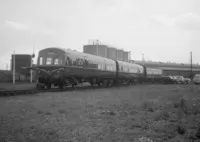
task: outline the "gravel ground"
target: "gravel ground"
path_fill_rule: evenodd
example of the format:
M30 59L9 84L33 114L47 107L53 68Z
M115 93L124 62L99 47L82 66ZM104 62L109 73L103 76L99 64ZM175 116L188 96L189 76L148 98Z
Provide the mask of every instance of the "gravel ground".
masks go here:
M70 141L79 142L105 141L108 142L114 141L125 142L134 141L138 142L169 141L173 142L182 141L200 141L200 90L200 86L186 85L137 85L133 86L117 88L88 90L70 92L50 93L42 93L34 95L28 95L5 97L0 98L0 142L72 142Z

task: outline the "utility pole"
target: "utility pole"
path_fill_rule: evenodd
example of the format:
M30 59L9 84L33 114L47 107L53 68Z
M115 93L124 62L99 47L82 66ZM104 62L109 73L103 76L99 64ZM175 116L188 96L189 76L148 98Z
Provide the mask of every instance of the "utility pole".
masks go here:
M13 84L15 84L15 52L14 50L13 59Z
M32 56L31 58L31 63L30 76L30 83L32 83Z
M193 75L192 74L192 52L190 52L190 56L191 60L190 58L191 66L191 79Z

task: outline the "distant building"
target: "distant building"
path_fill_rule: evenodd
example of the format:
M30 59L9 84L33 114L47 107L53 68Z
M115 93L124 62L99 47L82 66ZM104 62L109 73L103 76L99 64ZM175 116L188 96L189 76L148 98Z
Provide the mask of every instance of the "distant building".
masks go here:
M14 59L15 57L15 75L16 73L15 77L16 81L26 81L30 80L30 71L26 69L21 68L24 67L30 67L31 65L31 62L33 55L25 54L14 54L16 55L12 55L11 58L11 68L10 72L11 76L13 73L13 69ZM35 73L34 69L32 73L33 77L33 81L35 78ZM34 63L32 66L35 66Z
M181 75L179 76L190 77L192 76L190 75L194 76L192 75L196 74L200 73L200 66L196 64L193 64L192 67L192 74L191 73L191 66L190 64L178 63L162 62L146 61L130 60L129 61L130 63L134 63L142 65L146 65L144 66L151 68L156 68L161 69L163 70L163 74L167 76L169 75L176 76Z

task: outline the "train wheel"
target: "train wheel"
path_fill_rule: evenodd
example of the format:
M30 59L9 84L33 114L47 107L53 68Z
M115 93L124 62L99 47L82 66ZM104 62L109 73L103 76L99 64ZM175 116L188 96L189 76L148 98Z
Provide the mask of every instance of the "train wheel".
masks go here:
M97 83L98 87L101 87L101 82L99 82Z
M59 84L58 87L61 89L63 89L64 85L63 84Z
M44 89L45 87L45 85L40 83L37 83L36 85L36 89Z
M93 88L94 85L93 82L90 82L90 84Z
M76 89L76 85L74 84L72 84L72 87L75 91Z
M51 84L47 84L49 85L46 85L46 88L51 89Z

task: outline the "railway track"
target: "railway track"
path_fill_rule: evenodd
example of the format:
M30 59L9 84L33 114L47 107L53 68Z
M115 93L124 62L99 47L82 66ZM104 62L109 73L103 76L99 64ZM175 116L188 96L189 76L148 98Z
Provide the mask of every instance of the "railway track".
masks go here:
M26 89L26 87L24 87L25 89L20 88L16 89L8 89L0 90L0 97L4 96L8 96L23 95L30 95L38 93L53 92L59 92L74 91L91 90L101 89L110 88L124 87L129 86L135 86L147 84L151 84L152 86L152 83L144 82L146 83L138 84L124 84L108 86L102 86L98 87L100 86L83 85L81 84L79 85L75 88L70 87L66 87L62 89L59 88L43 89L30 88ZM161 84L159 83L158 83L156 84Z
M104 86L79 86L75 88L69 87L68 87L61 89L57 88L45 89L35 89L37 88L31 89L13 89L9 90L5 89L6 90L0 90L0 96L7 96L24 95L29 95L38 93L53 92L62 92L69 91L90 90L97 89L114 88L121 87L130 86L134 84L122 84L120 85Z

